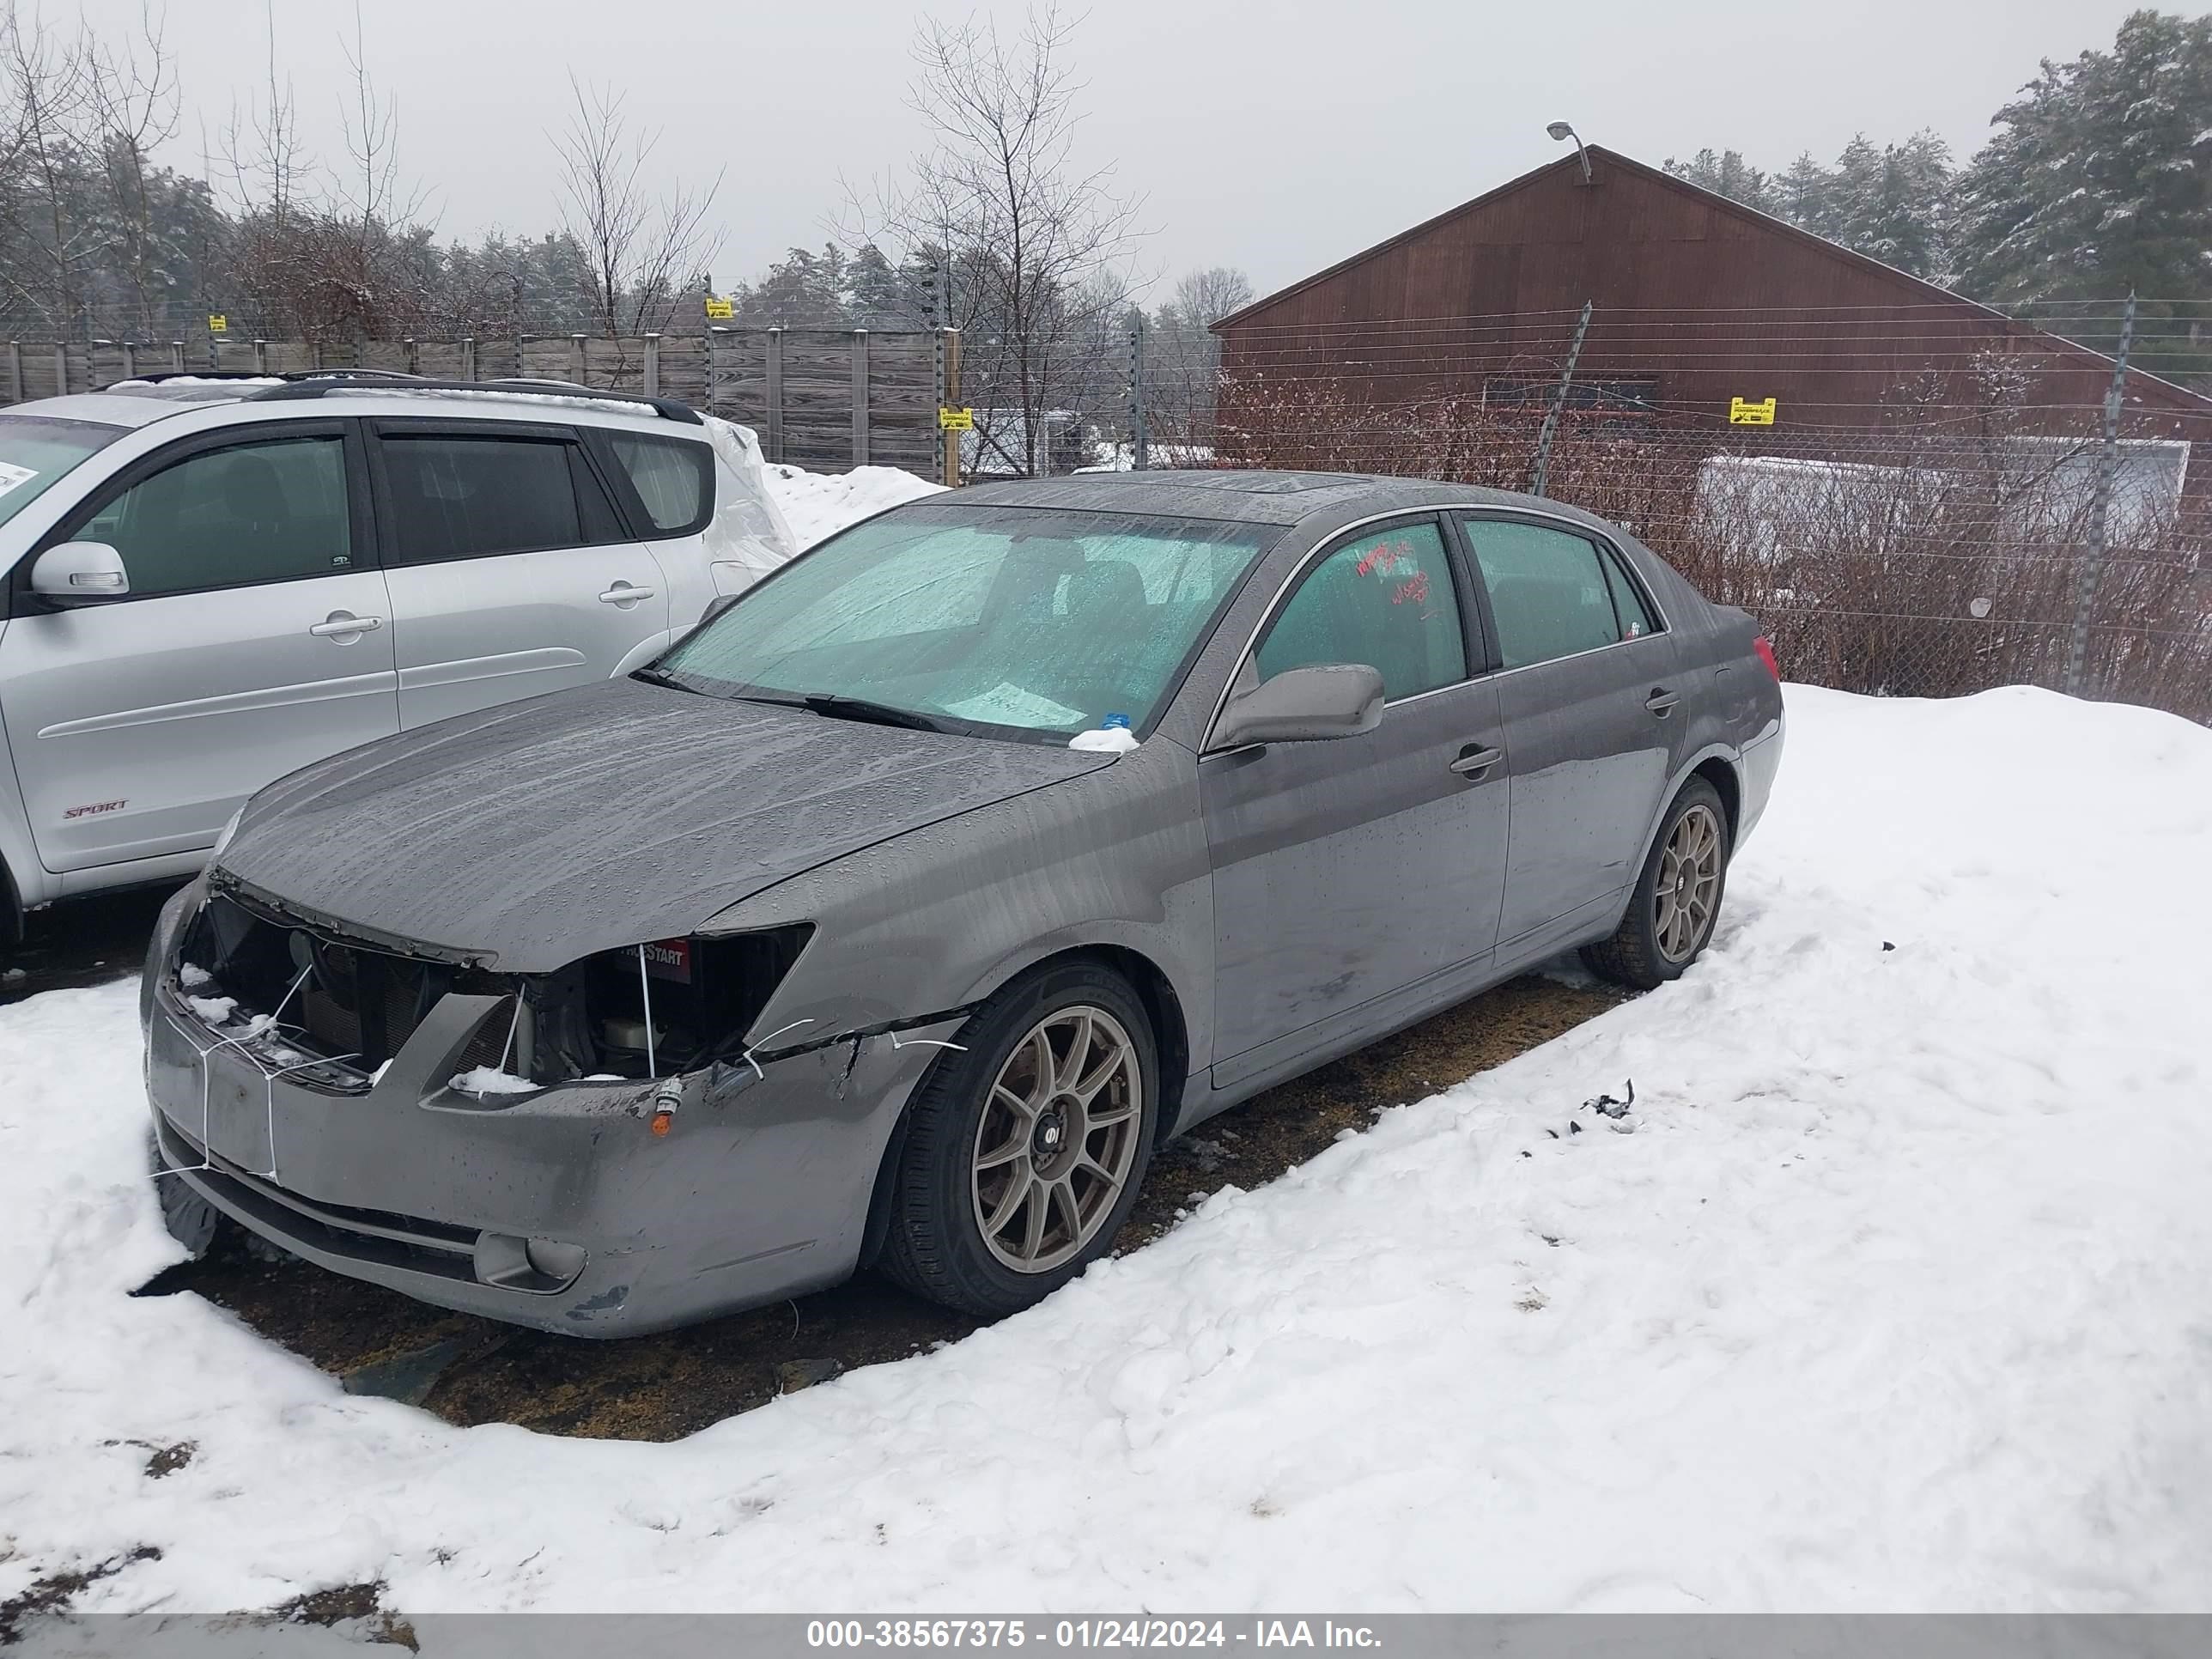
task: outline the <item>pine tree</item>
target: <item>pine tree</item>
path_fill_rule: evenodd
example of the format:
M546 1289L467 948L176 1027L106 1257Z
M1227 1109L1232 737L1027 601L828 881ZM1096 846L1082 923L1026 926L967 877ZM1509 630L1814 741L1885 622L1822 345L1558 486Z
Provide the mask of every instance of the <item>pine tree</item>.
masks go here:
M1685 164L1668 157L1662 165L1664 170L1671 175L1747 206L1771 211L1769 175L1748 165L1741 153L1732 149L1718 153L1705 148Z
M1993 118L2001 130L1968 167L1963 197L1962 287L1989 302L2041 307L2040 321L2104 350L2117 343L2118 299L2130 289L2141 295L2140 363L2154 373L2212 382L2212 20L2140 11L2123 22L2112 52L2088 52L2063 66L2045 61L2038 77Z

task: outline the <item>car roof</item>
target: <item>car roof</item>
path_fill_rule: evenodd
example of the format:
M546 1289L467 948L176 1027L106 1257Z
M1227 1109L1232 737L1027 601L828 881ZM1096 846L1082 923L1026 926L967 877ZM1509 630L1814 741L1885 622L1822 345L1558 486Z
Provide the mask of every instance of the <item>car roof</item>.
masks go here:
M206 386L105 391L37 399L9 406L3 412L10 415L88 422L125 428L138 428L196 406L237 400L240 394L234 386Z
M393 413L393 402L436 404L440 415L514 419L550 406L561 409L564 422L579 415L625 425L638 424L667 432L672 423L663 420L643 401L635 404L558 381L511 382L474 388L397 377L353 380L336 377L315 383L316 398L270 400L268 418L297 417L308 413ZM98 391L33 400L0 410L6 414L94 422L134 429L191 410L255 401L253 395L286 386L283 377L188 378L119 383ZM374 400L371 408L318 409L316 404L362 398ZM680 424L671 435L684 435Z
M1322 521L1346 523L1382 513L1449 504L1502 507L1538 511L1618 536L1618 527L1564 502L1484 487L1375 475L1255 470L1190 471L1169 470L1088 474L974 485L960 492L959 501L981 504L1042 507L1291 526Z

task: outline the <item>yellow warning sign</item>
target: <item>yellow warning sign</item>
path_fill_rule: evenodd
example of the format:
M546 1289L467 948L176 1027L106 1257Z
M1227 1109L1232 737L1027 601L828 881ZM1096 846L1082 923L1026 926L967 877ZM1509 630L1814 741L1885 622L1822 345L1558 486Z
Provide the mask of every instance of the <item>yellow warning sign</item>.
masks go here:
M1747 400L1739 396L1731 398L1729 418L1731 424L1773 425L1776 420L1777 398L1771 396L1761 401Z
M964 431L974 430L974 412L972 407L956 408L941 406L939 411L939 429Z
M708 295L705 302L705 314L708 319L725 320L733 319L734 315L734 303L732 298Z
M207 318L208 331L212 334L220 334L227 332L228 325L227 315L222 313L210 313Z

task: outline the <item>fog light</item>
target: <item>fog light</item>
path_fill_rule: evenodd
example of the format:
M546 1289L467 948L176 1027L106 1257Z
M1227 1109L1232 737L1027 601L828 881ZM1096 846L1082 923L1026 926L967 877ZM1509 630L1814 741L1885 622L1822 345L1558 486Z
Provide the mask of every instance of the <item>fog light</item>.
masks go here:
M588 1257L584 1247L555 1240L486 1232L479 1235L473 1254L475 1274L480 1283L501 1288L543 1294L562 1291L580 1275Z
M526 1243L525 1254L528 1263L538 1272L565 1284L573 1279L581 1272L586 1259L586 1252L582 1247L555 1240L532 1237Z

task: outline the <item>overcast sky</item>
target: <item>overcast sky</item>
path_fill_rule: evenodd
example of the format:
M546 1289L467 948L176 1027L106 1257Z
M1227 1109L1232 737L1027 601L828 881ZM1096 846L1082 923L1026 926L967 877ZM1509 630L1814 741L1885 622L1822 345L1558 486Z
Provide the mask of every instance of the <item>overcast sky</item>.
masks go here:
M1932 125L1963 158L1984 141L1989 116L2050 58L2108 46L2131 0L1865 0L1815 6L1799 0L1538 0L1503 6L1478 0L1120 0L1092 6L1074 41L1086 88L1082 152L1145 202L1146 273L1236 264L1265 292L1559 155L1544 125L1568 118L1586 138L1650 161L1734 144L1758 165L1781 166L1804 148L1826 161L1858 130L1881 143ZM791 244L820 245L847 179L866 179L913 150L919 122L904 105L914 0L366 0L369 67L398 102L403 163L427 188L442 234L544 231L559 216L546 130L562 122L570 72L626 88L634 114L663 133L654 166L690 178L728 167L717 209L726 235L713 270L719 285L753 276ZM201 131L219 131L235 98L253 99L265 61L264 0L170 0L168 34L182 70L186 124L169 160L198 171ZM340 162L353 0L276 0L276 51L313 149ZM84 0L83 11L103 29L127 27L140 0ZM59 20L69 0L21 0ZM977 9L1016 23L1018 5Z

